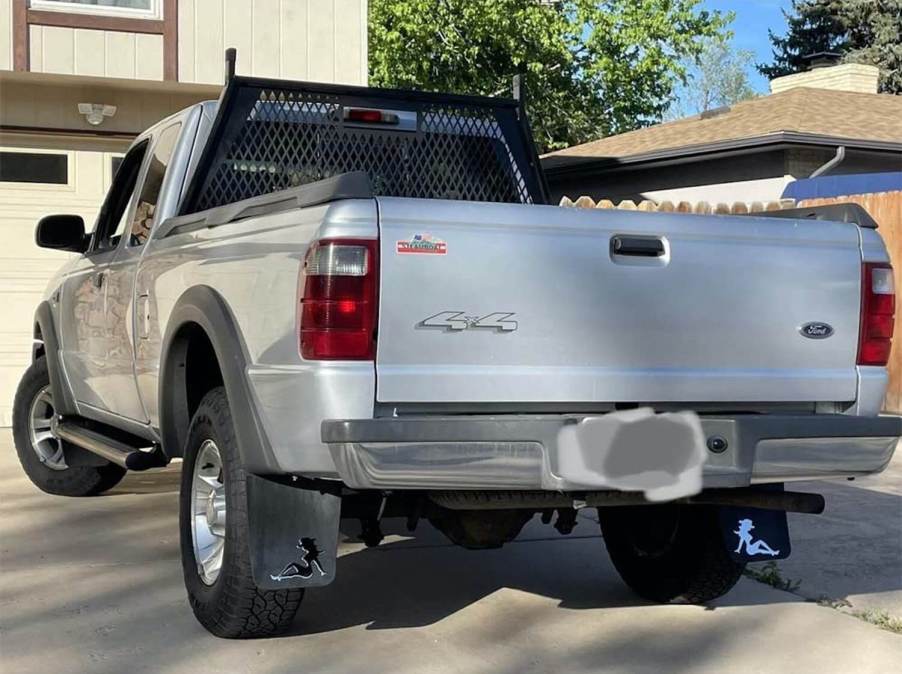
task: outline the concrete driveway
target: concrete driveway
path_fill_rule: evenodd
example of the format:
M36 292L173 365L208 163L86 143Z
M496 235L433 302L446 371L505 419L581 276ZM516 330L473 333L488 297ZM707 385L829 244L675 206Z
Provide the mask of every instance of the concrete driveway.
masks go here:
M177 515L178 465L153 474L133 474L109 495L79 500L48 496L33 488L18 467L8 430L0 430L0 671L111 674L123 672L480 672L510 673L559 671L652 672L897 672L902 662L902 637L849 614L853 611L882 608L902 618L902 456L886 474L852 483L843 481L821 486L829 501L825 516L793 517L794 556L779 564L778 579L802 582L794 592L781 591L746 577L728 596L706 607L652 605L636 598L623 586L609 562L595 522L585 515L571 536L563 537L535 520L515 542L498 551L470 552L455 548L424 524L415 536L393 534L381 548L366 549L354 542L343 542L336 584L307 594L291 636L239 643L212 638L194 620L184 596L178 552ZM807 599L828 596L840 611Z

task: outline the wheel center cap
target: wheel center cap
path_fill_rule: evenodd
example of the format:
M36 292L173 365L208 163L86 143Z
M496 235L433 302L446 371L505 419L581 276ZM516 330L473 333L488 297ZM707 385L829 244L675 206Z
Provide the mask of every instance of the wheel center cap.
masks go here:
M208 494L205 506L205 515L207 523L211 530L215 530L224 526L225 520L225 499L220 489L216 489Z

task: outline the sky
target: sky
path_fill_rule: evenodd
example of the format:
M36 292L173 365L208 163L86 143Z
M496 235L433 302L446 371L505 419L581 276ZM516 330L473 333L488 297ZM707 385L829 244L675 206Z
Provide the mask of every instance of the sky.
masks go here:
M785 34L786 24L780 9L789 9L790 0L702 0L701 7L711 10L732 11L737 15L730 27L735 34L733 44L738 49L748 49L754 52L756 63L769 62L772 56L771 44L768 38L768 27L779 35ZM763 93L768 92L768 82L753 68L750 74L751 84L756 91Z

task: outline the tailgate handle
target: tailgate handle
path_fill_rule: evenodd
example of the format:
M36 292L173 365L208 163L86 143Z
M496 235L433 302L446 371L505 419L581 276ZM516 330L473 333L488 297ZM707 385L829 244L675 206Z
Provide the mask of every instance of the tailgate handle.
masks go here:
M618 236L611 237L611 253L614 255L646 257L660 257L664 255L665 249L663 241L659 238L655 237L642 237Z

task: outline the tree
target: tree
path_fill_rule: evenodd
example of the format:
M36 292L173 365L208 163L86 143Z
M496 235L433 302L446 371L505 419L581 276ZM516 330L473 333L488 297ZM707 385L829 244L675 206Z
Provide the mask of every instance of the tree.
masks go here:
M685 78L684 59L700 53L701 39L723 34L727 19L718 13L697 9L698 0L566 0L559 2L532 0L370 0L369 39L370 81L373 85L489 95L509 95L513 74L526 72L528 112L540 151L556 149L656 122L668 107L674 86Z
M773 47L774 62L770 65L758 64L759 72L770 79L803 71L807 68L808 64L804 57L810 54L822 52L842 52L847 48L846 26L838 14L838 0L793 0L790 12L783 10L789 28L785 37L780 37L769 29L768 34Z
M668 119L675 119L695 114L718 107L729 105L752 98L757 95L750 82L748 73L754 62L754 53L749 50L735 49L727 39L709 38L704 41L704 48L697 58L686 62L686 83L675 90L673 103L666 115Z
M885 93L902 94L902 0L846 0L843 4L842 18L848 28L849 44L844 60L848 62L871 64L880 68L880 91Z
M783 12L789 25L786 37L780 37L769 31L774 57L772 65L758 64L758 70L764 75L771 78L804 71L807 65L804 57L810 54L825 51L841 53L845 62L870 64L880 68L880 92L902 94L902 0L793 0L791 12Z

